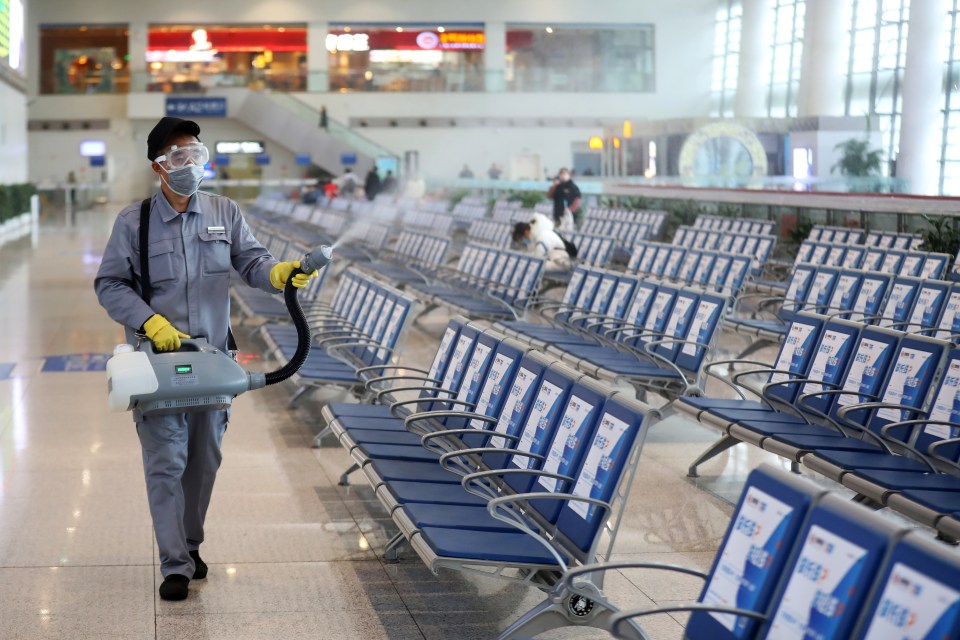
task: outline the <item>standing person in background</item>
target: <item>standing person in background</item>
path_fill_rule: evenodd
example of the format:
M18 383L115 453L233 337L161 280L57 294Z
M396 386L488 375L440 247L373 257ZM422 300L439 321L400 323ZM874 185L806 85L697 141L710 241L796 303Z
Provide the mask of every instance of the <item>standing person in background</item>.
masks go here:
M535 212L529 222L519 222L514 225L512 236L513 243L525 251L546 259L545 271L569 271L572 267L571 257L567 250L564 241L555 230L553 222L545 215Z
M347 198L354 198L357 185L357 180L350 167L346 167L343 175L335 181L341 196Z
M415 200L419 200L423 198L425 194L425 181L419 173L415 173L407 181L402 193L403 197Z
M375 166L368 171L368 172L365 178L364 189L368 201L373 201L381 189L381 182Z
M388 170L382 182L381 187L381 193L388 194L393 194L396 190L397 186L397 182L394 176L392 171Z
M493 163L488 170L488 175L489 179L494 180L499 180L502 174L502 169L495 163Z
M325 106L321 106L320 113L319 123L319 127L325 130L328 130L328 124L329 126L327 111Z
M459 174L458 178L463 178L467 179L474 178L474 174L467 164L464 164L463 168Z
M557 178L553 180L552 184L547 193L547 197L553 199L553 208L554 220L558 228L562 231L575 231L574 216L580 212L581 193L578 187L572 180L568 169L562 167ZM577 219L578 227L580 218L578 214Z

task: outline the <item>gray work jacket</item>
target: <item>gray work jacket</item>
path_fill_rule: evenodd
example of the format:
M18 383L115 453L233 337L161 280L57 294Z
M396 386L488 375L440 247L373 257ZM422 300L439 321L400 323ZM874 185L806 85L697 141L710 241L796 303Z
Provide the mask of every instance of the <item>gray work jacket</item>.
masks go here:
M230 266L234 268L248 285L272 293L281 293L269 282L269 272L277 262L252 234L236 203L228 198L199 191L190 198L186 211L181 214L175 211L160 191L151 198L148 257L153 293L149 307L141 297L139 232L140 202L127 206L117 217L95 281L95 288L99 301L112 319L124 325L127 341L136 345L135 332L155 313L163 315L178 329L194 337L203 336L215 347L226 349L230 315Z

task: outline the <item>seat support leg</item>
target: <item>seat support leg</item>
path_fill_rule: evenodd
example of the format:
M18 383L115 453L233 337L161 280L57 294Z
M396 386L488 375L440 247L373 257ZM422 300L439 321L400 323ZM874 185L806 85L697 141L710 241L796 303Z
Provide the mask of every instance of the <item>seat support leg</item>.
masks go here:
M764 339L758 338L753 341L738 355L736 359L741 360L745 359L752 354L772 344L771 341Z
M302 386L293 394L288 403L288 409L295 409L301 401L313 393L318 388L313 386Z
M620 610L606 602L594 585L578 585L578 587L597 591L597 599L587 598L563 589L554 589L545 600L521 616L498 636L498 640L517 640L534 637L551 630L566 627L592 627L610 632L610 618ZM637 623L630 621L627 629L623 629L624 637L633 640L649 640L649 637Z
M687 476L693 478L699 477L698 467L705 462L713 458L741 442L737 439L726 434L709 447L689 466Z
M402 533L397 533L386 544L383 558L386 563L400 563L400 549L406 540Z
M342 473L340 477L338 482L338 486L350 486L349 475L356 471L360 469L360 467L357 463L353 463L349 468Z
M332 431L329 425L323 428L314 438L311 446L314 448L318 448L322 446L322 443L325 437L332 434Z

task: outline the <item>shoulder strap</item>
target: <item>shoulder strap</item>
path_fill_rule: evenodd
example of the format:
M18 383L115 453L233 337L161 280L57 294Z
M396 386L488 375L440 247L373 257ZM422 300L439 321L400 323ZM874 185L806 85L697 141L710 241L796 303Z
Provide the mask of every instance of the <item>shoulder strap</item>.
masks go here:
M139 234L140 264L141 296L145 302L149 305L152 297L152 288L149 270L149 257L148 253L149 239L149 230L150 198L142 200L140 211Z

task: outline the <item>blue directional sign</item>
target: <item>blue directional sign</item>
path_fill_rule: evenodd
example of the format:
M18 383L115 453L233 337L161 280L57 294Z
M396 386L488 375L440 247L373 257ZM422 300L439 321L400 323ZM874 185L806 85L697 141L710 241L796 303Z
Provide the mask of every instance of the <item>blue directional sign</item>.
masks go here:
M218 97L166 97L165 112L167 116L190 117L227 117L227 105L226 98Z
M308 165L312 164L312 158L310 154L296 154L295 161L297 165Z
M343 152L340 156L341 164L347 166L356 165L357 161L357 155L354 153Z
M270 155L266 154L256 155L254 159L256 165L265 166L271 164L271 159Z
M0 363L0 381L5 380L10 378L13 371L16 366L16 363Z
M106 364L112 355L101 353L83 353L81 354L72 354L53 356L47 357L41 370L44 372L101 372L106 370Z

